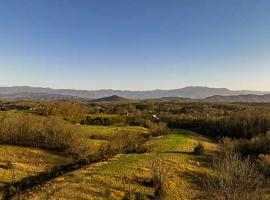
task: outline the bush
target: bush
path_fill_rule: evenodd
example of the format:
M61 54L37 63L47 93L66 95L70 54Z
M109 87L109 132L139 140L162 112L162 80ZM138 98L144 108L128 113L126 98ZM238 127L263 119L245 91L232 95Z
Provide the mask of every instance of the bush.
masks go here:
M7 161L7 162L4 168L7 169L14 169L14 166L11 161Z
M156 199L161 199L165 196L166 196L165 192L166 192L165 184L166 174L166 169L164 168L164 164L163 164L161 159L159 158L152 162L153 183L155 191L155 195Z
M221 152L225 154L232 154L230 153L234 152L235 149L235 145L232 139L227 137L222 137L219 141L219 143L221 147Z
M105 126L114 125L125 124L126 122L126 121L125 117L118 115L90 115L88 116L80 122L81 124L90 125L100 125Z
M249 140L234 140L231 145L233 146L234 152L239 152L243 157L251 156L255 158L259 156L261 154L270 154L270 132L269 132L265 134L261 134Z
M200 155L204 154L205 149L203 145L200 143L194 148L194 149L193 153L196 155Z
M135 133L131 133L124 131L122 131L111 138L110 143L111 152L114 152L114 154L121 153L143 153L147 151L147 150L144 144L145 144L146 140L143 134Z
M238 154L229 154L226 156L220 155L214 160L213 164L213 168L215 172L215 176L209 176L205 179L203 181L206 191L208 192L209 198L218 200L229 199L233 199L235 200L240 199L244 200L257 199L261 199L260 195L263 188L263 178L261 174L257 171L254 162L249 158L242 160Z
M148 120L145 122L145 126L150 129L151 136L155 136L154 137L163 135L167 135L169 134L169 130L166 123L161 122L157 123L153 123L152 121Z
M91 149L85 140L83 139L81 130L75 125L70 124L58 118L54 117L44 117L21 113L15 113L12 112L8 113L0 113L0 144L8 144L25 146L41 148L60 151L75 158L81 159L82 157L86 157L92 153Z

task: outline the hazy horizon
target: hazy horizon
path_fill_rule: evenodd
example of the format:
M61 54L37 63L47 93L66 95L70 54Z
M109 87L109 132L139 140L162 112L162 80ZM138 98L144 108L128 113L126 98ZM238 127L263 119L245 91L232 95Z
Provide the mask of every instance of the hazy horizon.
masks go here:
M57 90L86 90L90 91L101 90L111 90L128 91L147 91L164 90L174 90L188 88L193 88L191 87L198 88L202 88L219 89L227 89L231 91L251 91L266 92L270 92L270 90L259 90L241 89L234 89L223 87L215 87L200 85L190 85L182 87L174 88L155 88L146 90L134 89L109 88L91 89L70 88L58 88L46 86L40 86L22 85L13 85L7 86L9 85L4 86L0 85L0 89L2 87L11 87L9 88L16 87L24 87L37 88L41 88Z
M28 85L27 86L69 89L97 90L102 89L137 90L176 89L188 86L203 86L236 90L270 91L270 11L270 1L266 0L251 1L241 0L207 0L203 1L189 0L173 0L165 1L159 0L139 1L123 0L112 1L84 0L73 1L69 0L57 1L53 0L41 1L28 0L26 1L14 0L0 2L0 86Z

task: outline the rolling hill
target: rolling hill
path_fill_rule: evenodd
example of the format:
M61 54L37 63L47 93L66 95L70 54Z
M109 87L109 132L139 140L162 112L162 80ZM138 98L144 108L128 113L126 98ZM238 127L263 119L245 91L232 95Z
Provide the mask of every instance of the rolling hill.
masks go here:
M250 102L254 103L258 102L262 102L267 103L265 102L270 102L270 94L262 95L254 95L248 94L250 95L245 95L227 96L218 96L218 95L210 97L203 99L203 101L210 102Z
M129 99L125 98L115 95L107 97L105 97L92 100L90 101L93 102L117 102L130 101Z
M4 94L0 94L0 99L9 99L26 100L33 100L42 101L59 100L72 100L77 99L77 97L69 95L56 94L40 93L30 93L24 92L26 93L18 93Z

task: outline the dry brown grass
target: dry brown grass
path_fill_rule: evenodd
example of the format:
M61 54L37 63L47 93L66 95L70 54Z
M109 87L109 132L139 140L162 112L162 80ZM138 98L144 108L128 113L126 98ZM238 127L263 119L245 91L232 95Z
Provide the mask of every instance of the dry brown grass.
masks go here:
M0 145L0 182L1 182L0 186L3 187L11 183L19 181L30 176L34 176L40 173L49 171L55 167L73 162L73 159L64 156L56 152L45 150L34 148L16 146L4 145ZM7 166L11 164L12 168Z

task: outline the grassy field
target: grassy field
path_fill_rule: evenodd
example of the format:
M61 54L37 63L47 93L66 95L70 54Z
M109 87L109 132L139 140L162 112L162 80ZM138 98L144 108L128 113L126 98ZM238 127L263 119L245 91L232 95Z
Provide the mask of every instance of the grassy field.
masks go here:
M44 150L36 148L22 147L18 146L4 145L0 145L0 187L2 188L11 183L19 181L27 177L36 175L40 173L49 171L54 167L74 162L72 159L64 156L56 152Z
M168 136L159 137L149 141L147 145L153 148L152 152L141 154L118 155L113 158L106 161L95 163L70 173L64 175L52 180L40 187L37 187L25 193L21 198L26 199L104 199L122 199L126 193L131 193L134 199L136 194L148 198L153 197L154 193L154 189L151 184L152 171L151 170L152 162L157 159L162 163L162 167L166 172L166 185L169 191L166 199L189 199L196 198L203 195L199 187L200 174L211 173L208 167L208 159L217 147L215 143L206 138L200 136L194 133L182 130L174 130L173 134ZM191 153L199 141L206 147L206 155L202 156L195 156ZM110 131L115 130L112 126Z
M1 183L9 183L12 181L17 181L30 175L34 175L41 172L50 170L53 167L64 164L70 163L73 161L71 158L65 157L56 152L44 150L36 148L23 147L17 146L4 145L0 145L0 158L1 156L0 165L0 179ZM8 167L8 161L12 164L15 170L15 175L11 181L11 171Z

